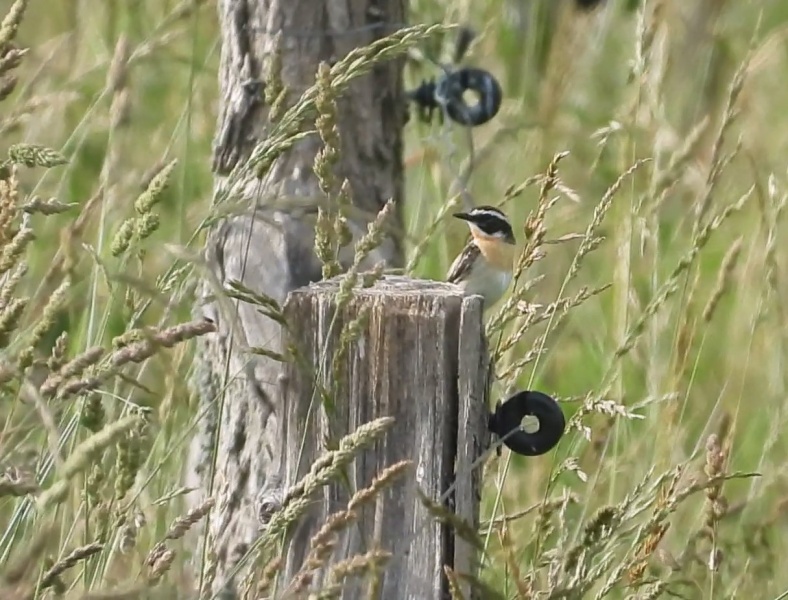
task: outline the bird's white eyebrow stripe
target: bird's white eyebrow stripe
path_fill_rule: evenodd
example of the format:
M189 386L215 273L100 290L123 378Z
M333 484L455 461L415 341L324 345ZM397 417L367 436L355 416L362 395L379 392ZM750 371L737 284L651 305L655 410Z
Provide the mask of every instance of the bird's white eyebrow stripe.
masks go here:
M500 219L506 220L505 216L499 212L486 209L480 210L472 210L470 214L472 216L489 216L494 217Z

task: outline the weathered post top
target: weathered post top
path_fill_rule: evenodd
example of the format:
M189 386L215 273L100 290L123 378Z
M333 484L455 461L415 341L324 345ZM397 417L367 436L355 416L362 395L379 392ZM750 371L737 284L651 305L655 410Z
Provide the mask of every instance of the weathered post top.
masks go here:
M359 456L347 474L350 483L330 485L292 535L283 576L286 583L298 572L310 550L310 540L329 515L345 508L352 492L366 487L379 472L398 461L411 460L414 467L360 512L357 525L346 530L327 566L313 574L312 586L319 590L331 563L377 548L393 553L382 574L381 598L424 600L448 598L444 565L460 573L474 571L473 549L448 527L435 521L418 497L417 488L430 500L441 503L474 528L478 526L481 472L470 467L488 445L486 392L488 367L480 297L465 297L455 285L387 275L369 288L356 287L344 307L337 307L341 277L297 289L289 294L284 311L288 325L287 342L298 358L287 365L283 379L283 474L289 486L305 475L316 458L326 451L326 441L334 441L377 417L390 416L396 421L383 439ZM358 582L346 584L341 598L358 598L362 589ZM325 403L320 391L334 390L330 403ZM441 498L453 484L452 492ZM473 597L466 588L465 598Z

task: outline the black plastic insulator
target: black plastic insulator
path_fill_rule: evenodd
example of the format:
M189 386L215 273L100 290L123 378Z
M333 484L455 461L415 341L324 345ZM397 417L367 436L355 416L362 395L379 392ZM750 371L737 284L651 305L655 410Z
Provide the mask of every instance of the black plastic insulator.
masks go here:
M462 68L443 75L438 81L426 80L417 88L406 93L408 99L418 107L422 120L430 121L434 111L438 110L442 114L444 109L450 119L459 124L471 127L482 125L496 116L502 104L502 89L497 79L486 70L474 68ZM465 91L474 91L478 96L478 101L471 105L467 104L464 97Z
M474 127L484 124L496 116L501 106L502 100L502 92L500 84L495 77L486 70L473 68L462 68L439 80L435 89L435 96L439 104L445 107L447 113L452 120L462 125ZM474 104L468 106L463 95L465 91L474 91L478 96L478 101Z
M525 456L538 456L546 453L555 447L565 432L566 422L562 409L554 399L546 394L536 391L520 391L501 403L497 403L494 413L489 414L488 426L491 432L497 435L512 452ZM528 433L522 429L522 419L526 416L534 416L539 422L539 430L533 433Z
M581 9L586 10L590 10L596 7L604 2L604 0L575 0L576 5Z

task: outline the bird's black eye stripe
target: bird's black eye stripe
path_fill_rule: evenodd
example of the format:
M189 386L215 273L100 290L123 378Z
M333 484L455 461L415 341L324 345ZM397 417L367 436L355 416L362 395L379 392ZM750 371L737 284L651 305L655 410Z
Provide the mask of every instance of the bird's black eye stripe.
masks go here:
M505 220L491 215L485 215L483 214L476 217L475 221L478 227L487 234L492 235L503 233L504 234L512 234L512 228Z

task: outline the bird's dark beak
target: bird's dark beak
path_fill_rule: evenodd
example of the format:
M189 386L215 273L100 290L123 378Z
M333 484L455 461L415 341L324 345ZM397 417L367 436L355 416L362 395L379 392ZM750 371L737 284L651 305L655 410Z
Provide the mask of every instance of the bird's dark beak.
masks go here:
M505 239L505 242L512 245L516 245L516 240L513 234L509 234Z
M470 215L467 213L462 212L458 212L453 214L454 217L465 221L470 221Z

